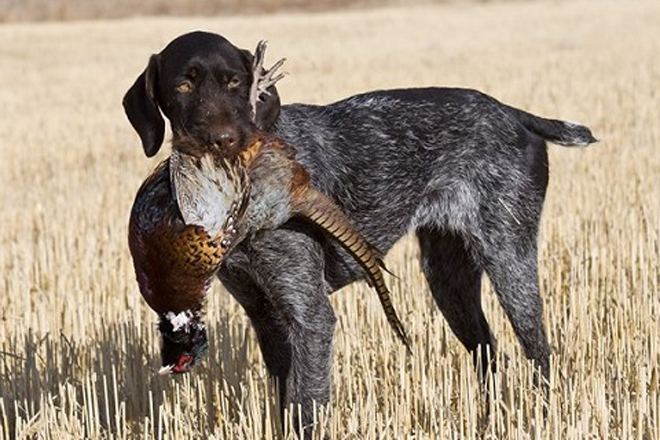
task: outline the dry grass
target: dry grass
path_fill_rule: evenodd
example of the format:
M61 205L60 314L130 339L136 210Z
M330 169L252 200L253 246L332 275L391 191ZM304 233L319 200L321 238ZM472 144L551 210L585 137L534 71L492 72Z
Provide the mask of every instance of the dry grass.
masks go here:
M639 0L395 8L361 12L196 19L153 19L67 24L0 26L0 207L0 438L267 438L278 429L270 389L255 339L243 312L218 285L209 299L210 356L191 376L165 379L154 374L158 364L155 318L137 292L126 242L128 212L139 183L157 162L146 160L120 108L120 98L153 53L178 34L197 27L219 31L243 47L253 47L258 38L269 38L271 57L287 56L290 74L279 90L286 101L328 102L367 89L420 85L460 85L481 89L509 103L537 113L587 122L603 142L584 151L550 146L552 176L541 234L540 271L547 327L554 351L549 412L544 423L539 395L530 382L530 370L489 286L484 289L485 310L510 364L497 379L501 391L486 422L480 419L477 401L480 392L469 359L434 306L418 266L415 241L405 238L388 257L388 264L402 279L390 281L396 302L414 339L415 355L408 358L388 328L374 293L362 282L332 296L338 317L334 362L332 418L327 429L337 438L660 439L660 269L660 158L656 151L660 140L660 41L657 37L660 3Z

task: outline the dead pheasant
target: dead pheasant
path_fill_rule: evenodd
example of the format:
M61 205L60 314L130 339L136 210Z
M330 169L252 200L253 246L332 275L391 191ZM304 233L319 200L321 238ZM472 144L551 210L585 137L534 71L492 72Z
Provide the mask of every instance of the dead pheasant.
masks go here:
M160 329L163 336L162 356L163 372L187 372L206 348L206 334L201 317L206 293L225 256L244 238L258 230L276 228L295 216L301 216L318 225L346 248L361 266L378 294L390 324L409 350L409 342L393 306L381 272L382 260L333 201L311 187L306 171L294 158L294 152L281 140L263 133L256 133L243 151L231 158L218 153L213 146L200 144L193 139L179 138L174 141L171 157L159 165L139 190L132 212L129 230L129 243L141 292L148 303L160 316ZM260 92L258 88L276 69L272 69L264 77L257 76L253 82L258 92L251 93L253 109ZM260 73L265 45L260 44L255 54L255 71Z

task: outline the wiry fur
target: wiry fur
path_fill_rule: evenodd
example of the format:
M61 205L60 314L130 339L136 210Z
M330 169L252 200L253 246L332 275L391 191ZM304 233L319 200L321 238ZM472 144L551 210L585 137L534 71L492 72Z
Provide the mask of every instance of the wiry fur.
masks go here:
M537 233L548 180L547 140L564 145L586 145L595 141L586 127L567 122L544 119L513 108L472 89L427 88L370 92L327 106L296 104L279 107L279 100L264 113L275 117L265 126L297 150L295 159L306 168L313 186L336 201L369 242L385 253L406 233L414 230L420 242L423 269L437 304L460 341L476 355L477 346L493 351L496 343L481 309L480 288L483 272L490 277L500 301L527 356L547 375L550 349L544 329L537 273ZM227 258L218 276L245 309L254 326L269 372L279 379L282 404L301 403L303 424L312 423L313 401L325 405L330 397L332 339L336 318L328 299L328 294L364 276L364 272L348 253L312 226L293 218L280 228L259 233L241 243ZM241 70L235 61L240 51L223 41L214 47L212 34L184 34L185 58L223 60L237 70ZM140 101L128 99L127 113L142 136L147 154L155 152L150 130L158 132L158 121L141 130L143 117L132 114L131 103ZM176 56L160 57L159 63L173 73L183 56L180 50ZM481 369L495 368L482 357ZM169 115L175 134L179 123ZM143 77L152 78L148 68Z
M460 341L477 356L477 347L481 345L481 358L486 360L486 349L493 353L496 345L481 307L480 292L482 274L486 271L526 353L547 375L550 350L544 330L537 276L537 234L548 177L548 165L544 131L533 131L502 104L476 91L438 88L422 90L406 90L366 93L329 106L283 105L275 132L297 148L296 158L310 174L312 186L332 196L372 244L385 253L407 232L416 231L422 250L422 266L437 304ZM279 230L261 234L237 247L221 270L219 277L244 306L255 325L268 367L283 383L282 392L289 402L302 402L304 414L311 409L310 400L326 402L329 397L330 338L336 319L325 295L362 277L362 270L338 245L293 221ZM581 144L594 141L583 127L576 137L561 131L565 143ZM489 368L484 360L482 370Z

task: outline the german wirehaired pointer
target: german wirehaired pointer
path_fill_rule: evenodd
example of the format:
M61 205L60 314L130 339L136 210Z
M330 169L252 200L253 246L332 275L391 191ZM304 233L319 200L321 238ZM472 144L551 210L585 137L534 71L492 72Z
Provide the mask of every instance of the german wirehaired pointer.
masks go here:
M496 343L481 308L481 279L485 270L527 356L547 377L550 350L543 324L537 265L537 235L548 179L547 141L566 146L585 146L596 141L588 128L573 123L542 118L504 104L478 91L452 88L407 89L369 92L325 106L299 104L281 105L275 86L256 107L256 123L252 122L248 105L252 56L216 34L195 31L175 39L151 60L124 97L124 108L149 158L160 149L164 136L163 114L169 119L174 137L194 137L229 152L240 150L255 127L275 134L296 149L295 159L306 169L312 186L333 199L374 247L385 253L407 232L415 231L421 248L421 265L437 305L461 343L482 362L481 371L496 367L487 361L487 348L492 354ZM241 242L226 259L217 276L244 308L254 327L269 372L278 379L283 407L294 403L302 405L302 424L311 424L313 403L325 404L329 401L332 343L336 320L328 294L365 276L365 272L348 252L310 223L293 219L278 229L265 230Z

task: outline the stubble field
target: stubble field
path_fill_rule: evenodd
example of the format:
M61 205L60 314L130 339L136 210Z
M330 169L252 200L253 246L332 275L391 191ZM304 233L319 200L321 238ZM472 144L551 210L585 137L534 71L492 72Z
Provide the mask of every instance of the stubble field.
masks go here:
M252 49L262 37L270 41L270 60L286 55L289 74L279 88L284 102L327 103L365 90L428 85L453 85L480 89L510 104L542 115L580 121L590 126L601 142L585 150L549 145L551 178L540 238L540 280L553 356L547 420L543 418L542 395L531 385L531 371L489 285L484 286L484 309L509 363L495 379L499 389L488 419L481 417L479 385L470 360L434 305L417 261L418 250L413 238L403 239L387 257L387 264L401 279L388 278L397 307L413 339L414 355L409 357L390 331L375 294L364 282L351 285L331 297L339 320L336 332L331 417L325 426L335 438L660 439L660 157L657 150L660 140L660 3L609 0L398 7L355 12L241 17L144 19L50 24L5 24L0 30L0 438L78 439L83 438L251 439L272 437L279 430L273 396L254 336L243 312L218 283L208 299L210 354L189 376L157 377L159 363L156 318L139 296L126 241L128 213L138 186L169 148L150 161L143 157L138 139L122 113L120 98L146 64L149 55L183 32L201 28L221 33L240 46Z

